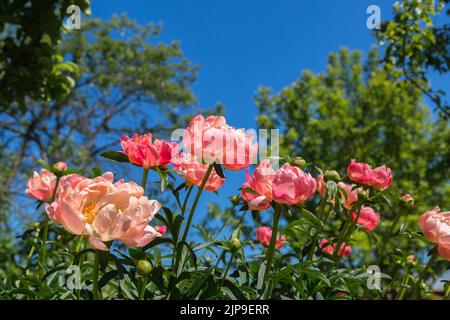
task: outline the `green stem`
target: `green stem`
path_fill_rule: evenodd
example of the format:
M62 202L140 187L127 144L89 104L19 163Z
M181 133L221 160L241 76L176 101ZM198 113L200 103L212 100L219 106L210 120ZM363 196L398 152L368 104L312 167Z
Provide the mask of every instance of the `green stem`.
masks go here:
M424 279L427 273L429 268L430 268L437 258L438 257L436 248L434 252L431 256L423 270L420 272L419 277L420 280L424 280L425 281ZM415 289L412 295L411 296L412 299L414 299L419 295L420 291L420 286L421 282L419 281L415 288Z
M183 202L181 209L182 210L181 215L181 221L185 220L184 219L185 212L187 205L187 203L193 188L193 186L190 186L188 189L187 193ZM177 234L173 237L175 238L176 236L176 245L174 246L172 258L171 265L173 268L175 261L175 253L178 243L180 228L177 230Z
M184 201L182 206L182 210L181 217L183 221L184 217L187 205L188 200L193 189L193 186L192 186L190 187L189 187Z
M335 249L333 253L333 258L335 258L337 259L338 250L336 248L338 248L338 244L340 246L343 242L343 238L345 235L347 231L349 225L350 219L346 219L344 223L340 232L337 239L338 239L337 244Z
M143 170L143 174L142 179L141 186L144 190L145 191L146 186L147 182L147 179L149 170L148 168L144 168Z
M210 242L214 242L221 232L228 224L232 217L233 216L229 215L222 225L210 241ZM239 228L242 223L243 218L245 215L247 211L244 211L239 220L235 228ZM202 261L202 259L206 253L207 252L207 248L204 248L200 257L198 260L198 261Z
M99 261L100 259L98 250L95 250L95 254L93 270L93 299L95 300L99 300L98 278L99 272Z
M47 217L46 219L43 231L42 240L41 252L40 259L42 266L44 266L46 258L46 244L48 236L49 224L49 220Z
M223 275L221 282L222 283L225 279L231 266L234 256L232 255L228 263Z
M45 265L46 257L46 244L48 237L49 222L49 218L47 216L45 219L45 225L43 231L42 240L42 244L40 258L41 265L43 266ZM57 175L55 185L52 195L51 200L48 202L51 203L55 200L57 190L60 180L61 177Z
M219 255L215 265L214 266L212 270L212 272L216 270L220 263L220 261L222 258L226 253L225 249L223 249L220 255Z
M450 285L447 285L447 289L446 287L444 294L444 298L446 298L450 297Z
M33 239L33 244L30 249L27 260L27 267L29 267L31 263L31 259L35 250L35 245L37 242L39 238L40 231L40 227L37 227L36 230L36 234L34 240ZM27 271L28 273L28 268Z
M212 171L214 164L210 164L207 170L200 186L197 193L192 206L190 212L184 232L182 238L181 242L187 241L186 240L195 210L203 190ZM179 262L181 258L181 253L183 253L179 250L178 249L176 256L176 260L174 269L176 273L177 271L179 266ZM176 251L178 248L178 243L175 247Z
M186 226L183 234L182 241L182 242L186 240L192 220L197 205L203 190L210 175L212 171L214 165L212 164L210 165L209 165L202 182L197 193L192 206L190 212Z
M380 252L378 261L378 265L380 265L383 260L384 254L388 243L394 232L395 228L396 228L401 216L399 213L395 218L393 222L391 227L386 235L383 240L382 246Z
M267 261L264 276L264 282L266 282L268 278L272 261L274 253L276 240L277 238L277 233L278 225L281 214L281 206L275 202L274 207L274 216L272 230L272 234L269 248L267 252L266 259Z
M322 226L319 226L314 235L312 241L311 247L307 257L307 261L312 260L312 258L316 248L316 243L318 239L319 235L322 231ZM322 220L325 206L326 201L325 198L322 198L319 210L319 220L323 222L324 223Z
M409 271L409 267L408 266L405 270L405 274L402 280L402 285L403 285L399 293L397 300L402 300L406 291L406 285L408 284L409 278L409 274L408 276Z
M337 265L338 267L341 256L339 253L341 247L343 243L347 244L349 238L351 238L352 233L355 228L356 225L360 216L362 205L358 205L358 211L356 216L354 220L352 222L351 218L351 214L350 212L347 220L346 227L343 231L343 236L341 236L338 242L334 251L334 256L336 259L336 267ZM343 249L345 250L345 246Z
M146 285L147 287L148 276L145 276L143 280L142 286L139 297L139 300L144 300Z
M57 190L61 177L59 176L56 177L55 187L53 191L52 196L50 202L51 204L55 199Z

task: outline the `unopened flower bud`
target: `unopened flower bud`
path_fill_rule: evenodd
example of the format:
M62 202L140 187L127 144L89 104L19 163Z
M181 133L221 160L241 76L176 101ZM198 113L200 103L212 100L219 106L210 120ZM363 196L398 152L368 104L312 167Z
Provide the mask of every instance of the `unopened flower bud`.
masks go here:
M60 161L52 165L53 172L57 175L59 174L57 173L63 173L67 168L67 164L64 162Z
M152 264L149 261L145 260L139 260L137 264L137 273L142 276L148 275L152 270L153 268Z
M62 237L61 235L58 235L56 238L57 241L61 241Z
M416 265L417 261L416 262L416 257L413 255L409 255L407 258L407 263L410 265L414 265L412 266Z
M40 223L39 222L35 222L34 224L34 228L37 229L41 228L40 227Z
M305 160L301 157L296 157L293 161L293 165L299 167L303 169L306 165L307 164Z
M413 197L409 194L405 194L400 197L400 198L404 203L411 207L415 206L414 205L414 201Z
M367 200L369 195L368 196L368 192L362 189L359 189L357 193L358 194L358 198L362 200Z
M324 175L325 175L326 180L330 180L335 182L339 182L341 178L339 174L336 170L327 170Z
M232 196L229 198L233 205L238 205L240 200L241 199L237 196Z
M234 249L240 249L242 246L241 241L237 238L235 237L230 240L230 243Z
M210 265L211 261L211 259L208 255L205 259L205 263L207 266Z

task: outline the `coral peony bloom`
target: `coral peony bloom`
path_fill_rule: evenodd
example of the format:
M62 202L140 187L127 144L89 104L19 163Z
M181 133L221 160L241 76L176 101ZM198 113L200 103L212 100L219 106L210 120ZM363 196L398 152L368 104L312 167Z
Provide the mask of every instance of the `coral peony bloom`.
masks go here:
M172 161L172 155L177 151L177 143L173 142L173 143L163 140L155 139L152 143L152 133L141 135L135 134L132 138L125 136L121 137L120 141L125 154L126 154L131 162L144 168L149 168L163 166L168 166Z
M371 180L369 184L372 187L377 190L381 190L381 191L385 190L389 187L393 180L391 169L385 166L381 166L372 170L371 175Z
M337 245L337 243L329 244L327 240L326 239L322 239L319 246L324 253L331 255L333 254ZM350 246L345 244L346 243L342 243L338 253L338 257L339 256L347 257L351 252L352 251ZM334 238L330 239L333 240L333 239Z
M159 225L161 226L155 226L155 230L163 236L167 233L167 226L163 225Z
M148 224L161 207L160 203L155 200L150 200L144 196L144 190L134 182L125 183L122 179L113 184L114 175L107 171L104 175L93 179L72 175L61 181L59 191L54 202L46 206L46 211L51 220L62 225L65 229L74 234L88 236L91 244L94 248L105 251L109 250L105 243L115 240L119 240L127 245L141 247L161 235Z
M51 200L55 188L56 182L56 176L51 172L45 169L41 169L39 173L33 171L33 176L27 181L27 185L26 194L31 197L46 202Z
M316 177L317 192L321 195L321 196L323 199L326 195L327 189L323 174L321 174Z
M182 177L184 178L187 185L190 186L195 185L200 187L204 177L208 169L209 165L198 162L196 158L190 154L181 153L181 154L174 158L174 169L179 171L183 173ZM217 191L224 183L225 179L219 176L213 168L207 181L204 189L210 191Z
M347 172L350 179L355 182L373 187L373 188L381 191L385 190L389 187L393 180L391 169L385 166L381 166L374 169L367 163L359 163L352 159L351 162L347 168Z
M358 190L362 190L362 188L353 188L357 185L351 184L347 184L343 182L339 182L338 184L340 195L341 193L341 200L344 207L348 210L350 210L352 206L358 199Z
M241 194L243 200L246 201L250 210L255 210L260 211L265 210L269 208L272 197L272 183L276 172L272 169L271 164L269 160L266 159L261 162L253 172L253 177L251 178L247 169L247 182L242 185Z
M230 170L239 170L247 167L256 160L258 144L253 142L254 138L253 133L247 133L242 129L236 129L227 125L224 117L210 116L205 120L202 115L196 115L192 120L186 129L183 134L183 144L189 154L193 155L201 161L207 163L217 162L223 164L225 169Z
M351 162L347 168L347 173L350 179L358 183L368 185L371 181L371 175L372 169L370 165L366 163L359 163L354 159L352 159Z
M273 200L279 203L290 205L302 204L312 196L313 196L316 191L316 180L308 173L297 167L292 166L286 163L276 172L273 182Z
M360 214L358 219L357 224L365 227L361 229L367 231L371 231L375 229L379 223L380 221L380 217L372 208L363 206L360 211ZM352 218L353 222L356 218L359 210L355 210L352 215Z
M445 259L450 261L450 212L440 212L440 207L435 207L434 209L427 211L420 216L419 221L419 225L424 235L427 240L438 245L438 253Z
M271 238L272 236L272 232L271 228L266 226L267 227L259 227L256 232L256 237L257 241L264 245L264 246L269 247ZM276 239L275 244L275 248L279 249L283 247L283 244L286 240L285 235L281 235Z

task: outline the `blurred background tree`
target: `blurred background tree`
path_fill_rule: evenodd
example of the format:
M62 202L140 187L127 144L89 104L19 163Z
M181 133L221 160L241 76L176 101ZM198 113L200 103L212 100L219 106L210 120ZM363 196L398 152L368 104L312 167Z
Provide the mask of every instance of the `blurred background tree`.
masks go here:
M427 74L427 70L432 69L442 75L449 72L450 68L450 26L449 21L450 15L449 0L407 0L394 3L394 16L392 20L383 24L381 31L375 33L380 45L385 46L384 63L391 65L398 71L398 75L412 84L420 90L430 99L441 116L448 118L450 114L449 104L444 91L432 89ZM438 18L443 19L446 23L442 23Z
M186 59L177 42L166 44L155 42L161 28L157 25L142 26L122 16L107 21L93 20L82 24L82 29L63 34L62 25L68 4L77 4L88 14L90 1L8 0L0 2L0 149L2 156L0 160L0 261L5 263L0 269L0 275L13 269L17 261L17 253L26 253L26 248L14 248L12 237L19 225L27 224L31 207L23 192L26 179L36 167L34 160L41 158L49 162L65 159L70 165L80 167L96 164L102 151L117 144L120 134L151 131L165 136L172 128L182 126L193 111L196 99L190 88L197 78L197 68ZM260 114L256 122L263 128L279 128L282 132L280 153L300 156L325 169L338 169L342 174L352 157L376 165L385 163L393 169L396 184L406 192L412 192L418 204L417 213L436 204L447 210L450 190L448 183L449 148L448 105L443 92L432 88L426 72L431 68L445 75L449 70L449 23L434 24L436 17L449 17L448 0L406 0L394 6L394 17L374 33L381 46L372 50L364 60L360 52L344 49L330 54L327 69L322 73L303 72L298 80L277 93L262 87L255 98ZM212 216L228 219L227 229L232 228L240 221L241 213L211 205L205 222ZM216 224L205 224L204 237L215 233ZM385 212L383 222L387 224L394 213ZM244 231L249 234L253 229L244 227ZM417 216L410 216L411 222L417 220Z
M48 101L26 99L27 108L22 114L11 108L0 112L0 147L2 154L0 162L1 173L0 180L0 225L2 237L5 241L0 260L14 264L14 254L6 248L12 248L12 237L29 225L31 219L36 220L33 201L27 198L23 191L27 179L36 168L36 159L43 159L51 163L61 160L67 161L73 167L95 166L101 160L99 154L112 146L119 147L119 137L124 134L151 132L161 135L166 135L174 128L184 125L196 101L189 86L196 80L197 68L185 58L177 42L167 44L156 43L155 39L160 32L160 26L151 24L142 26L121 15L108 21L92 20L83 24L82 31L74 31L65 36L57 52L69 62L77 66L78 72L75 85L65 97Z
M412 192L421 209L438 204L445 208L448 204L450 189L448 185L448 164L450 160L448 150L449 133L447 120L433 116L422 100L422 92L408 81L397 77L397 73L391 65L381 63L375 50L371 51L366 62L362 64L360 52L343 49L339 52L330 54L326 72L317 74L305 70L299 80L274 95L268 88L260 88L256 101L261 114L258 118L258 126L266 128L280 128L283 134L280 138L280 153L300 156L324 169L337 169L343 174L352 157L375 165L385 164L392 168L395 176L394 182L405 192Z
M394 17L375 32L381 46L373 48L364 60L360 51L351 51L345 48L330 54L325 72L317 73L305 70L297 81L275 93L269 88L261 87L255 99L260 114L256 122L263 128L280 128L280 154L301 157L323 169L336 169L342 174L346 174L346 168L352 158L375 165L387 164L394 172L394 184L403 192L410 192L416 201L415 214L409 213L403 221L411 231L417 229L418 214L437 206L448 210L450 195L449 174L450 155L449 151L450 133L448 122L448 105L444 91L432 89L427 73L431 69L443 75L449 72L450 29L448 24L435 25L436 17L449 16L448 1L431 1L407 0L394 5ZM395 236L396 248L390 248L391 254L383 268L384 273L395 274L396 255L416 254L426 261L426 255L409 236L407 232L399 231ZM362 262L371 260L376 253L373 249L381 242L386 231L380 231L376 234L356 233L354 239L358 244L357 259ZM382 219L380 230L388 230L392 220L398 212L380 208ZM448 268L443 262L435 266L434 270L438 275Z
M67 15L66 9L71 5L77 5L83 13L90 14L90 0L5 0L0 2L0 110L11 110L24 112L26 108L26 97L38 101L48 101L61 98L69 93L74 84L74 78L77 73L77 66L68 61L64 61L64 57L58 49L62 36L63 22Z

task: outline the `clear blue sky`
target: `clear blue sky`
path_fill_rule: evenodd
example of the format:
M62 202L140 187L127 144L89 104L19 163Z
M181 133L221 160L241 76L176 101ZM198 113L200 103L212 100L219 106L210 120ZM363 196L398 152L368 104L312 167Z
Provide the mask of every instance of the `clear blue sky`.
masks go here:
M92 16L107 19L113 14L127 13L129 17L143 24L150 22L162 22L164 26L160 41L169 42L175 39L181 41L181 47L187 57L195 64L201 65L198 81L193 87L194 92L198 98L200 107L211 107L221 101L225 106L227 121L235 127L254 128L257 112L253 98L258 87L262 85L278 90L296 80L304 68L318 72L324 70L328 54L344 46L350 48L367 52L376 41L366 26L367 15L366 10L369 5L376 4L381 8L382 21L391 18L393 1L343 0L339 1L285 0L150 0L95 0L92 4ZM224 196L234 194L245 178L245 172L227 173L229 178L221 191L220 199L212 193L202 198L202 207L209 199L224 204ZM448 89L449 77L443 78L432 74L431 79L435 88Z

